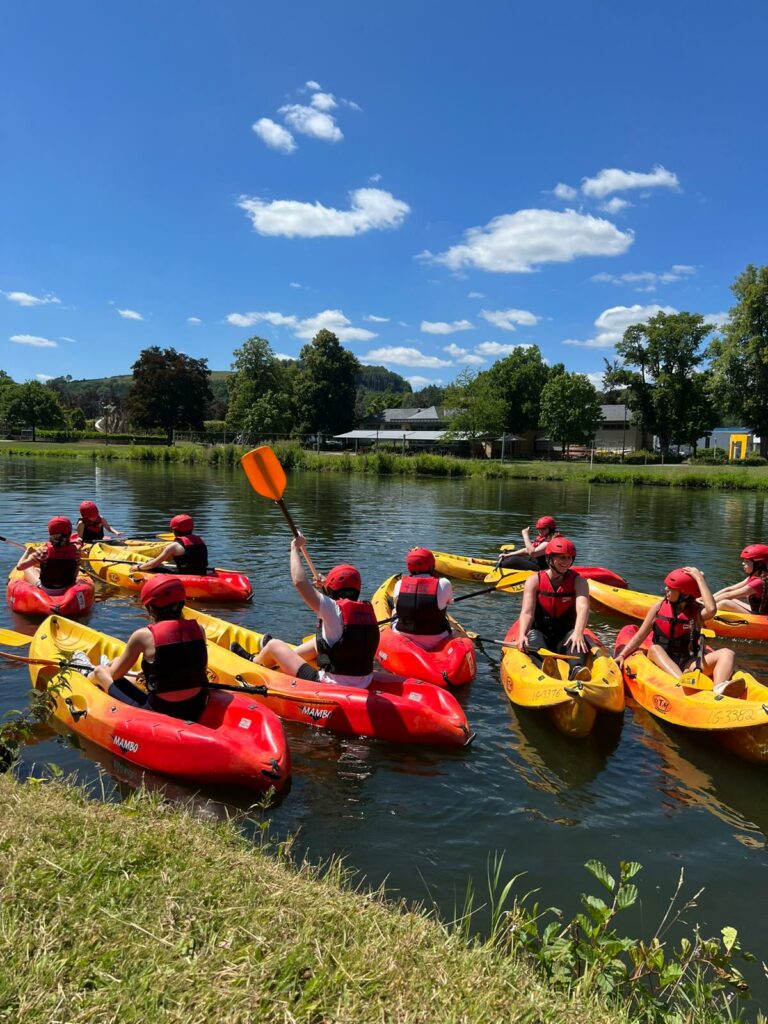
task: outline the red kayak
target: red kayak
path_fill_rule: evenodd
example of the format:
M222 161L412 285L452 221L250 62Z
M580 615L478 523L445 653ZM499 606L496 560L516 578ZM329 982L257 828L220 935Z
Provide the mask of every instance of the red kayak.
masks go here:
M12 611L22 614L45 617L56 612L72 619L87 614L93 606L95 594L94 582L86 575L80 575L72 586L61 590L49 590L27 582L22 571L14 569L10 574L7 589L7 602Z

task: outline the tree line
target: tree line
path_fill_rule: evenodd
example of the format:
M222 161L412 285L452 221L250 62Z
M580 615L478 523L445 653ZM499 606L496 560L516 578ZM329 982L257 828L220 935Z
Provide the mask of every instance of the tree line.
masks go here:
M568 372L563 364L548 365L537 346L520 347L482 372L463 371L449 388L430 386L414 393L405 379L383 367L364 367L330 330L322 330L302 348L298 360L278 359L266 338L252 337L236 350L230 374L212 374L205 359L196 359L170 348L151 347L141 352L129 376L99 382L73 381L70 376L18 384L0 369L0 421L9 427L80 429L99 417L107 418L111 430L125 426L163 430L170 440L175 429L202 431L206 421L216 420L229 431L250 436L342 433L388 407L445 405L452 433L471 439L487 433L521 434L541 428L561 446L589 443L600 425L602 401L625 402L643 433L657 437L662 451L679 444L692 445L728 416L761 435L761 456L768 453L768 269L749 265L731 286L735 301L726 323L717 329L696 312L658 313L646 322L629 326L616 346L616 359L605 362L602 392L583 374Z

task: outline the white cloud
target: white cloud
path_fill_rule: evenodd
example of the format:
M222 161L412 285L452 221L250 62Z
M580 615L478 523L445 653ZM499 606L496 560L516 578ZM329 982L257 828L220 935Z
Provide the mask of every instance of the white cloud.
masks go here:
M361 112L363 108L359 104L354 101L342 98L341 100L342 104L357 112Z
M295 337L304 340L310 340L322 329L327 329L336 334L340 341L367 341L377 337L376 333L366 329L354 327L341 310L325 310L310 318L300 319L293 315L287 315L277 312L249 312L244 314L236 313L229 314L226 318L227 322L236 327L250 327L263 322L276 326L284 326L292 329Z
M632 206L630 202L617 196L613 196L613 197L599 206L599 209L613 215L620 213L626 208Z
M569 201L575 199L578 193L576 188L563 183L558 183L553 190L553 194L559 199Z
M583 178L581 185L581 191L584 195L600 199L614 192L643 188L656 187L679 188L679 181L676 175L660 165L655 165L649 173L626 171L616 168L609 168L601 170L597 175L591 178Z
M504 344L496 342L484 342L476 346L475 351L482 355L491 356L505 356L510 354L518 348L526 348L531 346L524 344Z
M320 111L326 112L330 110L335 109L338 105L332 93L328 93L319 91L313 94L310 101L312 107Z
M404 378L410 383L412 388L419 389L431 385L439 385L442 383L442 379L433 380L419 375L415 375Z
M449 344L442 349L454 359L469 365L480 365L486 362L485 358L459 346L454 343Z
M478 300L483 299L486 297L484 293L481 293L477 291L472 291L468 293L468 298Z
M324 111L300 104L288 104L279 108L279 113L283 115L285 121L297 132L319 140L334 143L343 140L343 134L332 116Z
M515 325L535 326L541 318L527 310L510 309L494 311L482 310L480 314L485 320L498 328L508 331L515 331Z
M632 244L634 237L633 231L622 232L608 221L571 210L560 212L538 209L528 209L496 217L483 228L474 227L465 231L463 242L434 257L427 253L423 258L431 258L453 270L468 266L492 272L513 273L532 272L539 264L551 262L569 262L580 256L607 256L623 254Z
M598 332L595 337L586 340L568 339L564 340L562 344L571 346L596 349L611 348L622 338L626 329L632 325L645 322L658 313L673 314L678 311L673 307L654 304L645 306L637 304L632 306L620 306L608 308L602 312L594 322Z
M289 154L295 151L297 147L292 133L283 126L278 124L269 118L262 117L251 126L254 133L258 135L266 145L281 152Z
M226 318L227 322L234 326L241 327L249 327L261 322L267 322L274 326L288 326L295 327L299 320L293 315L286 316L280 313L274 312L250 312L245 314L235 313L229 314Z
M390 318L370 314L364 316L363 319L368 322L379 323L386 323L390 322Z
M596 371L590 373L584 374L590 382L598 391L602 391L604 387L604 371Z
M188 325L194 326L198 326L202 324L202 320L199 317L189 316L186 321Z
M410 210L408 204L395 198L388 192L379 189L363 188L350 192L350 209L344 210L326 207L318 203L308 203L292 200L278 200L270 202L257 198L242 197L237 204L249 217L256 232L264 236L300 237L352 237L375 229L381 230L399 227Z
M42 383L44 383L55 378L51 375L42 373L35 374L36 379Z
M474 325L470 322L466 320L460 320L449 323L447 322L439 322L421 321L420 330L423 333L435 335L447 335L474 329Z
M60 299L52 294L38 297L22 291L12 291L10 292L1 292L8 300L24 307L32 307L45 304L60 304Z
M274 357L282 361L297 361L295 356L292 356L284 353L276 352Z
M61 336L60 340L70 343L76 343L76 339L69 337L65 336Z
M673 266L671 270L659 273L655 272L629 272L619 275L614 275L604 272L592 276L591 281L599 283L610 283L616 285L622 285L627 284L635 287L636 291L653 291L658 285L674 283L696 273L696 268L691 266L678 264Z
M14 343L42 348L54 348L59 346L56 341L42 337L26 334L19 334L10 336L9 340Z
M381 363L426 368L438 368L452 365L449 361L433 356L426 355L414 347L393 346L375 349L363 356L359 357L361 362L377 364Z
M712 314L704 315L704 323L711 324L716 328L720 328L729 322L730 318L730 314L727 312L721 312Z
M313 80L309 80L305 82L305 87L310 90L314 91L322 89L319 83Z
M143 316L139 313L130 309L119 309L118 307L117 311L120 316L125 319L136 321L143 321Z
M680 274L694 274L696 271L696 267L689 265L676 264L671 267L673 273Z
M379 173L374 173L369 178L369 182L376 184L377 183L382 180L382 175Z
M296 289L301 289L302 285L300 283L293 281L289 282L289 287Z

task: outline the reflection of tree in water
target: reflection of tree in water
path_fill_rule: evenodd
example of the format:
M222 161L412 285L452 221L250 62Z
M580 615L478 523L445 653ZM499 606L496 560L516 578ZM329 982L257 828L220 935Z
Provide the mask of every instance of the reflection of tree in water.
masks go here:
M701 807L733 829L735 838L745 846L764 847L768 838L768 789L765 783L765 766L744 762L722 748L710 737L666 726L641 708L632 707L642 727L638 735L641 743L655 754L663 774L659 782L659 790L678 807Z

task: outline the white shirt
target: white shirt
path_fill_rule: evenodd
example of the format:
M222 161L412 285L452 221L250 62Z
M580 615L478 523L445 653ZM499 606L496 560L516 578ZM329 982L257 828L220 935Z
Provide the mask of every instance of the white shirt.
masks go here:
M320 630L322 638L331 646L338 642L343 635L344 625L341 611L336 601L321 593L318 614L320 621ZM324 682L361 688L367 688L373 680L373 672L363 676L356 676L332 673L319 669L320 680Z

